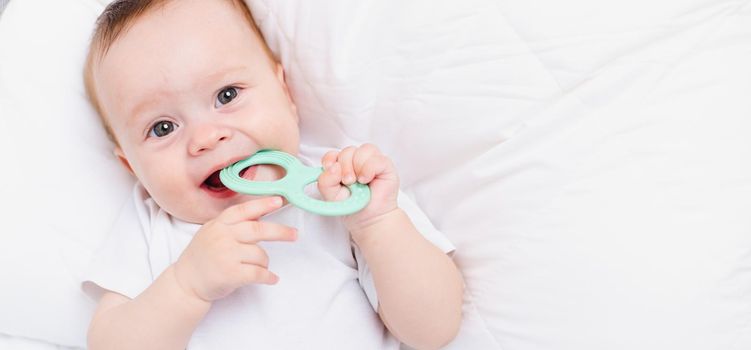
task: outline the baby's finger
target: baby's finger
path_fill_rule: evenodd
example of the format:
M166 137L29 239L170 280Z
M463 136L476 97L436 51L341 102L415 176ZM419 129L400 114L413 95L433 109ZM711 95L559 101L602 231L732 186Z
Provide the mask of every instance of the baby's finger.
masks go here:
M336 162L337 156L339 153L339 151L333 150L332 151L328 151L322 158L321 163L323 165L324 169L327 169Z
M348 185L353 183L356 181L356 177L352 161L355 152L355 148L351 146L344 148L339 154L337 161L342 167L342 183Z
M297 229L284 225L272 222L250 221L244 221L234 225L232 229L238 242L248 244L255 244L262 241L293 241L297 239Z
M375 155L370 158L364 163L360 172L358 176L358 182L365 184L370 182L379 174L383 173L387 170L390 165L390 162L388 158L382 155Z
M266 268L268 268L269 260L268 254L260 247L257 245L243 245L240 249L240 259L241 263L246 264L251 264Z
M341 187L341 165L337 162L328 168L319 176L317 184L319 191L325 200L332 200L335 198Z
M282 206L282 199L278 196L274 196L258 199L250 200L227 208L215 219L219 222L227 224L232 224L248 220L254 220Z
M367 160L376 155L380 155L381 153L377 147L372 144L367 143L362 145L354 152L353 161L354 172L359 178L362 171L363 166Z
M257 265L251 264L243 264L240 271L241 275L240 278L243 284L259 283L264 284L272 285L277 283L279 279L277 275L265 268Z

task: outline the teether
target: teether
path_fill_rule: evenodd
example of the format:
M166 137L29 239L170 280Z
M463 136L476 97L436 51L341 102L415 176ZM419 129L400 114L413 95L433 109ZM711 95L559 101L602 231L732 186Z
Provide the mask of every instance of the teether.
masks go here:
M261 150L249 158L237 162L228 167L221 170L220 175L221 182L228 188L236 192L251 195L281 195L294 205L305 210L321 215L330 216L339 216L353 214L364 208L370 200L370 190L367 185L356 183L347 186L350 192L350 197L343 201L329 202L312 198L304 193L304 188L308 185L317 181L323 171L323 167L311 167L303 165L298 159L284 152L271 150ZM265 181L250 181L238 176L242 170L251 166L260 164L271 164L281 166L286 171L286 175L281 179L269 182Z

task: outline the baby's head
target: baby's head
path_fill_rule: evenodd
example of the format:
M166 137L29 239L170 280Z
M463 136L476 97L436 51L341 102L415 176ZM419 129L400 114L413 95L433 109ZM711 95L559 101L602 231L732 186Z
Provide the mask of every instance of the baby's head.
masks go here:
M243 0L123 0L112 3L99 18L85 69L85 81L88 95L116 145L115 153L125 167L135 175L156 202L171 215L189 222L203 223L217 216L223 209L252 198L229 191L218 183L219 170L262 149L277 149L296 155L299 141L298 118L286 85L282 68L274 59L253 22L249 11ZM281 176L279 168L259 165L246 171L243 178L259 180L270 180Z

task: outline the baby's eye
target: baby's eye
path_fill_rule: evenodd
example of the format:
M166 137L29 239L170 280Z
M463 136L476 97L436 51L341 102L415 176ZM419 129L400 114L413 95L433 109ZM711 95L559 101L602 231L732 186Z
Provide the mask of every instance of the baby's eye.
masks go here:
M163 137L175 130L176 126L172 121L166 121L162 120L155 123L150 130L149 136Z
M236 97L238 93L237 88L233 87L228 87L221 90L217 96L215 103L215 108L218 108L229 103Z

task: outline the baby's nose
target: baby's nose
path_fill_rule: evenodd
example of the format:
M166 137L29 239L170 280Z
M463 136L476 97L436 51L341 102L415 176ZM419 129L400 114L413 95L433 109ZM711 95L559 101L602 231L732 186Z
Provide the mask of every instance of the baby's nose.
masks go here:
M221 143L230 140L231 136L231 131L227 128L215 126L203 125L198 127L194 133L189 146L189 151L191 155L199 155L215 148Z

